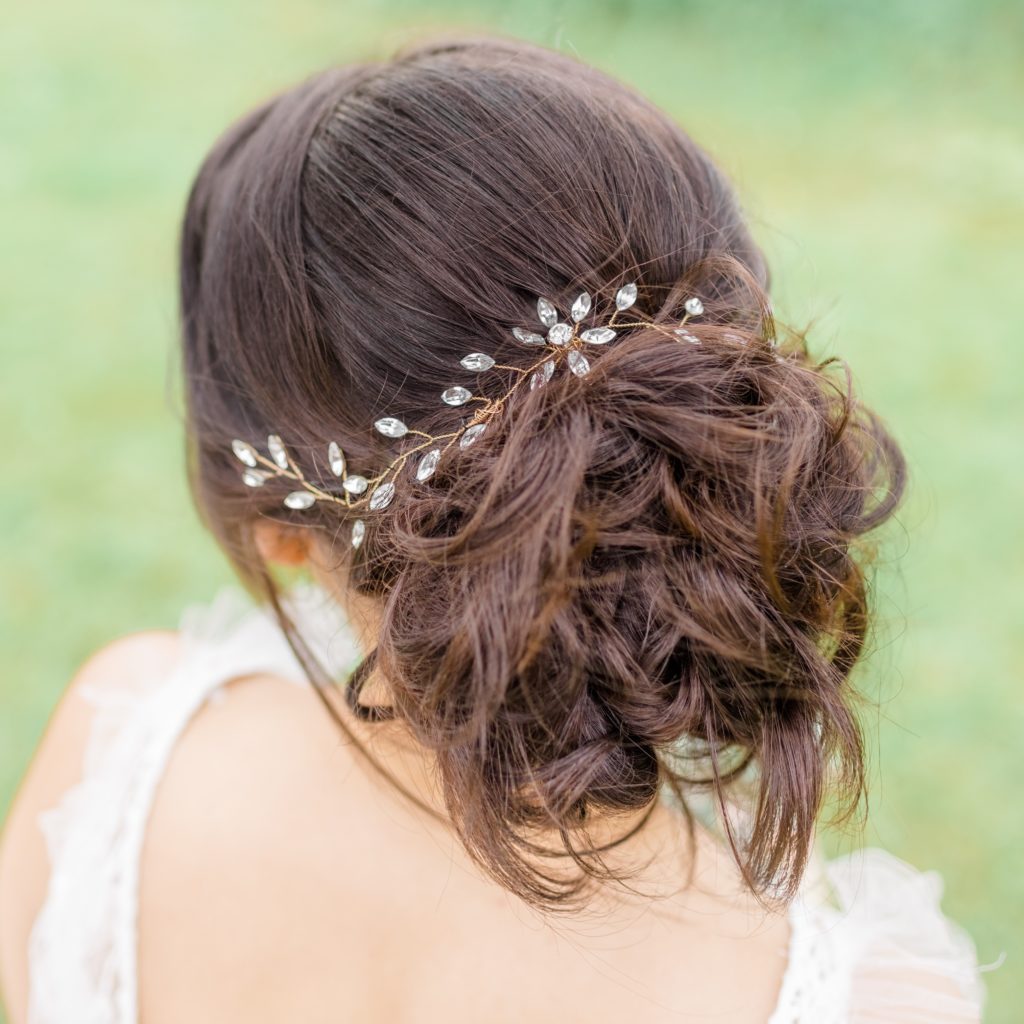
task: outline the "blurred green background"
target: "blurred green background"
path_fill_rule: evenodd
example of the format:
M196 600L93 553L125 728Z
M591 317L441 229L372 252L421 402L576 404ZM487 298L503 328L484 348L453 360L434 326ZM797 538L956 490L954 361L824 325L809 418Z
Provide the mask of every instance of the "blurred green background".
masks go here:
M565 49L624 78L674 113L734 177L773 265L778 310L792 324L813 321L813 351L842 354L908 451L912 495L881 551L878 636L860 683L879 703L867 724L872 743L873 798L866 832L830 844L875 843L946 877L945 908L974 934L982 963L1006 954L1006 964L987 976L992 1024L1023 1019L1024 804L1018 792L1024 763L1024 524L1024 328L1020 281L1024 271L1024 18L1020 4L966 0L761 3L661 0L328 3L323 0L36 1L8 10L0 40L0 353L2 679L0 683L0 811L5 809L56 699L82 659L109 639L131 630L175 625L184 604L208 599L230 572L191 510L185 486L175 353L175 247L177 222L192 175L218 132L255 102L330 62L385 55L401 44L446 30L493 29Z

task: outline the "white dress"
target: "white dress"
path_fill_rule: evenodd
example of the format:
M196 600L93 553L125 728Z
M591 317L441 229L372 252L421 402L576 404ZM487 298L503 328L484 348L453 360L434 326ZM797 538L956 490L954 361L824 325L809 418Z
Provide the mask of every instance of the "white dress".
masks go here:
M87 695L97 708L81 781L40 818L51 861L50 886L30 937L29 1024L137 1024L136 921L140 850L154 792L174 744L194 713L230 679L256 671L269 671L304 686L302 670L269 609L256 605L235 585L225 587L211 603L189 606L181 616L182 655L170 672L123 687L94 686ZM815 895L823 887L809 884L792 906L788 964L776 1009L767 1024L846 1024L850 1022L968 1022L980 1020L983 993L972 940L940 911L941 880L933 873L922 873L879 849L871 849L823 864L823 873L833 892L829 902ZM319 588L301 583L284 600L316 654L337 673L353 667L358 651L336 604Z

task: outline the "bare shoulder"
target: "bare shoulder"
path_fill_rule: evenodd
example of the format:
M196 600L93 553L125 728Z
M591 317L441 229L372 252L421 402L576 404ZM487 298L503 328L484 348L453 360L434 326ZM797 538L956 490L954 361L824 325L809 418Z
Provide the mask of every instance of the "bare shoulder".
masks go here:
M286 979L306 976L324 956L323 973L337 976L342 940L318 950L310 935L329 934L358 919L365 866L373 857L363 837L375 833L364 817L374 815L376 784L359 764L349 740L333 720L310 685L263 674L232 678L204 703L177 740L156 792L145 832L139 886L139 988L142 1018L154 1023L183 1020L282 1019L286 1010L276 1000L296 997ZM127 684L174 669L181 650L180 636L171 630L127 634L95 653L81 666L54 712L10 812L0 851L0 977L11 1024L25 1020L28 990L27 946L30 930L46 894L50 868L38 817L80 779L95 712L88 691ZM313 1009L299 1019L316 1019Z
M349 741L310 686L268 675L252 675L230 681L194 718L176 746L156 794L141 864L139 924L139 986L142 1018L150 1022L297 1019L316 1021L326 1009L305 1000L332 998L331 1013L343 1006L346 945L357 946L365 937L359 923L380 907L367 887L367 865L375 860L380 838L373 784ZM330 981L309 987L311 976Z
M132 633L119 638L93 653L79 668L52 714L36 752L11 807L0 841L0 982L12 1024L17 1024L25 1018L27 998L27 943L31 927L45 896L49 875L48 855L39 825L39 814L56 805L69 788L79 781L95 710L85 694L94 686L115 685L170 667L178 656L179 636L173 631L155 630Z

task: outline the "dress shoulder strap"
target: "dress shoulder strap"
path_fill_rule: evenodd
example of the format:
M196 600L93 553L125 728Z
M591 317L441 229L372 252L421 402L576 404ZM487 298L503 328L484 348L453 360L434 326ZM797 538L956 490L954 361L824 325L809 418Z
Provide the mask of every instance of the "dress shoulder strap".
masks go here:
M125 684L95 685L83 692L95 709L80 781L64 794L59 804L39 815L50 859L49 889L31 932L29 950L29 1024L56 1024L72 1020L86 1024L135 1024L137 1017L136 955L138 874L144 832L158 783L176 742L195 712L231 678L264 671L303 684L303 671L268 606L255 605L238 585L222 587L210 603L187 606L179 617L180 656L168 671ZM347 667L357 650L338 607L324 591L312 584L298 584L282 600L312 650L332 672Z

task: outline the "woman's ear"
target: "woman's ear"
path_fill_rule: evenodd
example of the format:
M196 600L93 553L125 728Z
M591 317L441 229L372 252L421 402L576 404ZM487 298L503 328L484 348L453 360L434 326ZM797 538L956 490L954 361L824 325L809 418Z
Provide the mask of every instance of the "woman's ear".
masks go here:
M255 543L263 559L268 562L292 566L297 566L307 562L309 555L309 531L297 530L267 519L263 519L256 522L253 526Z

